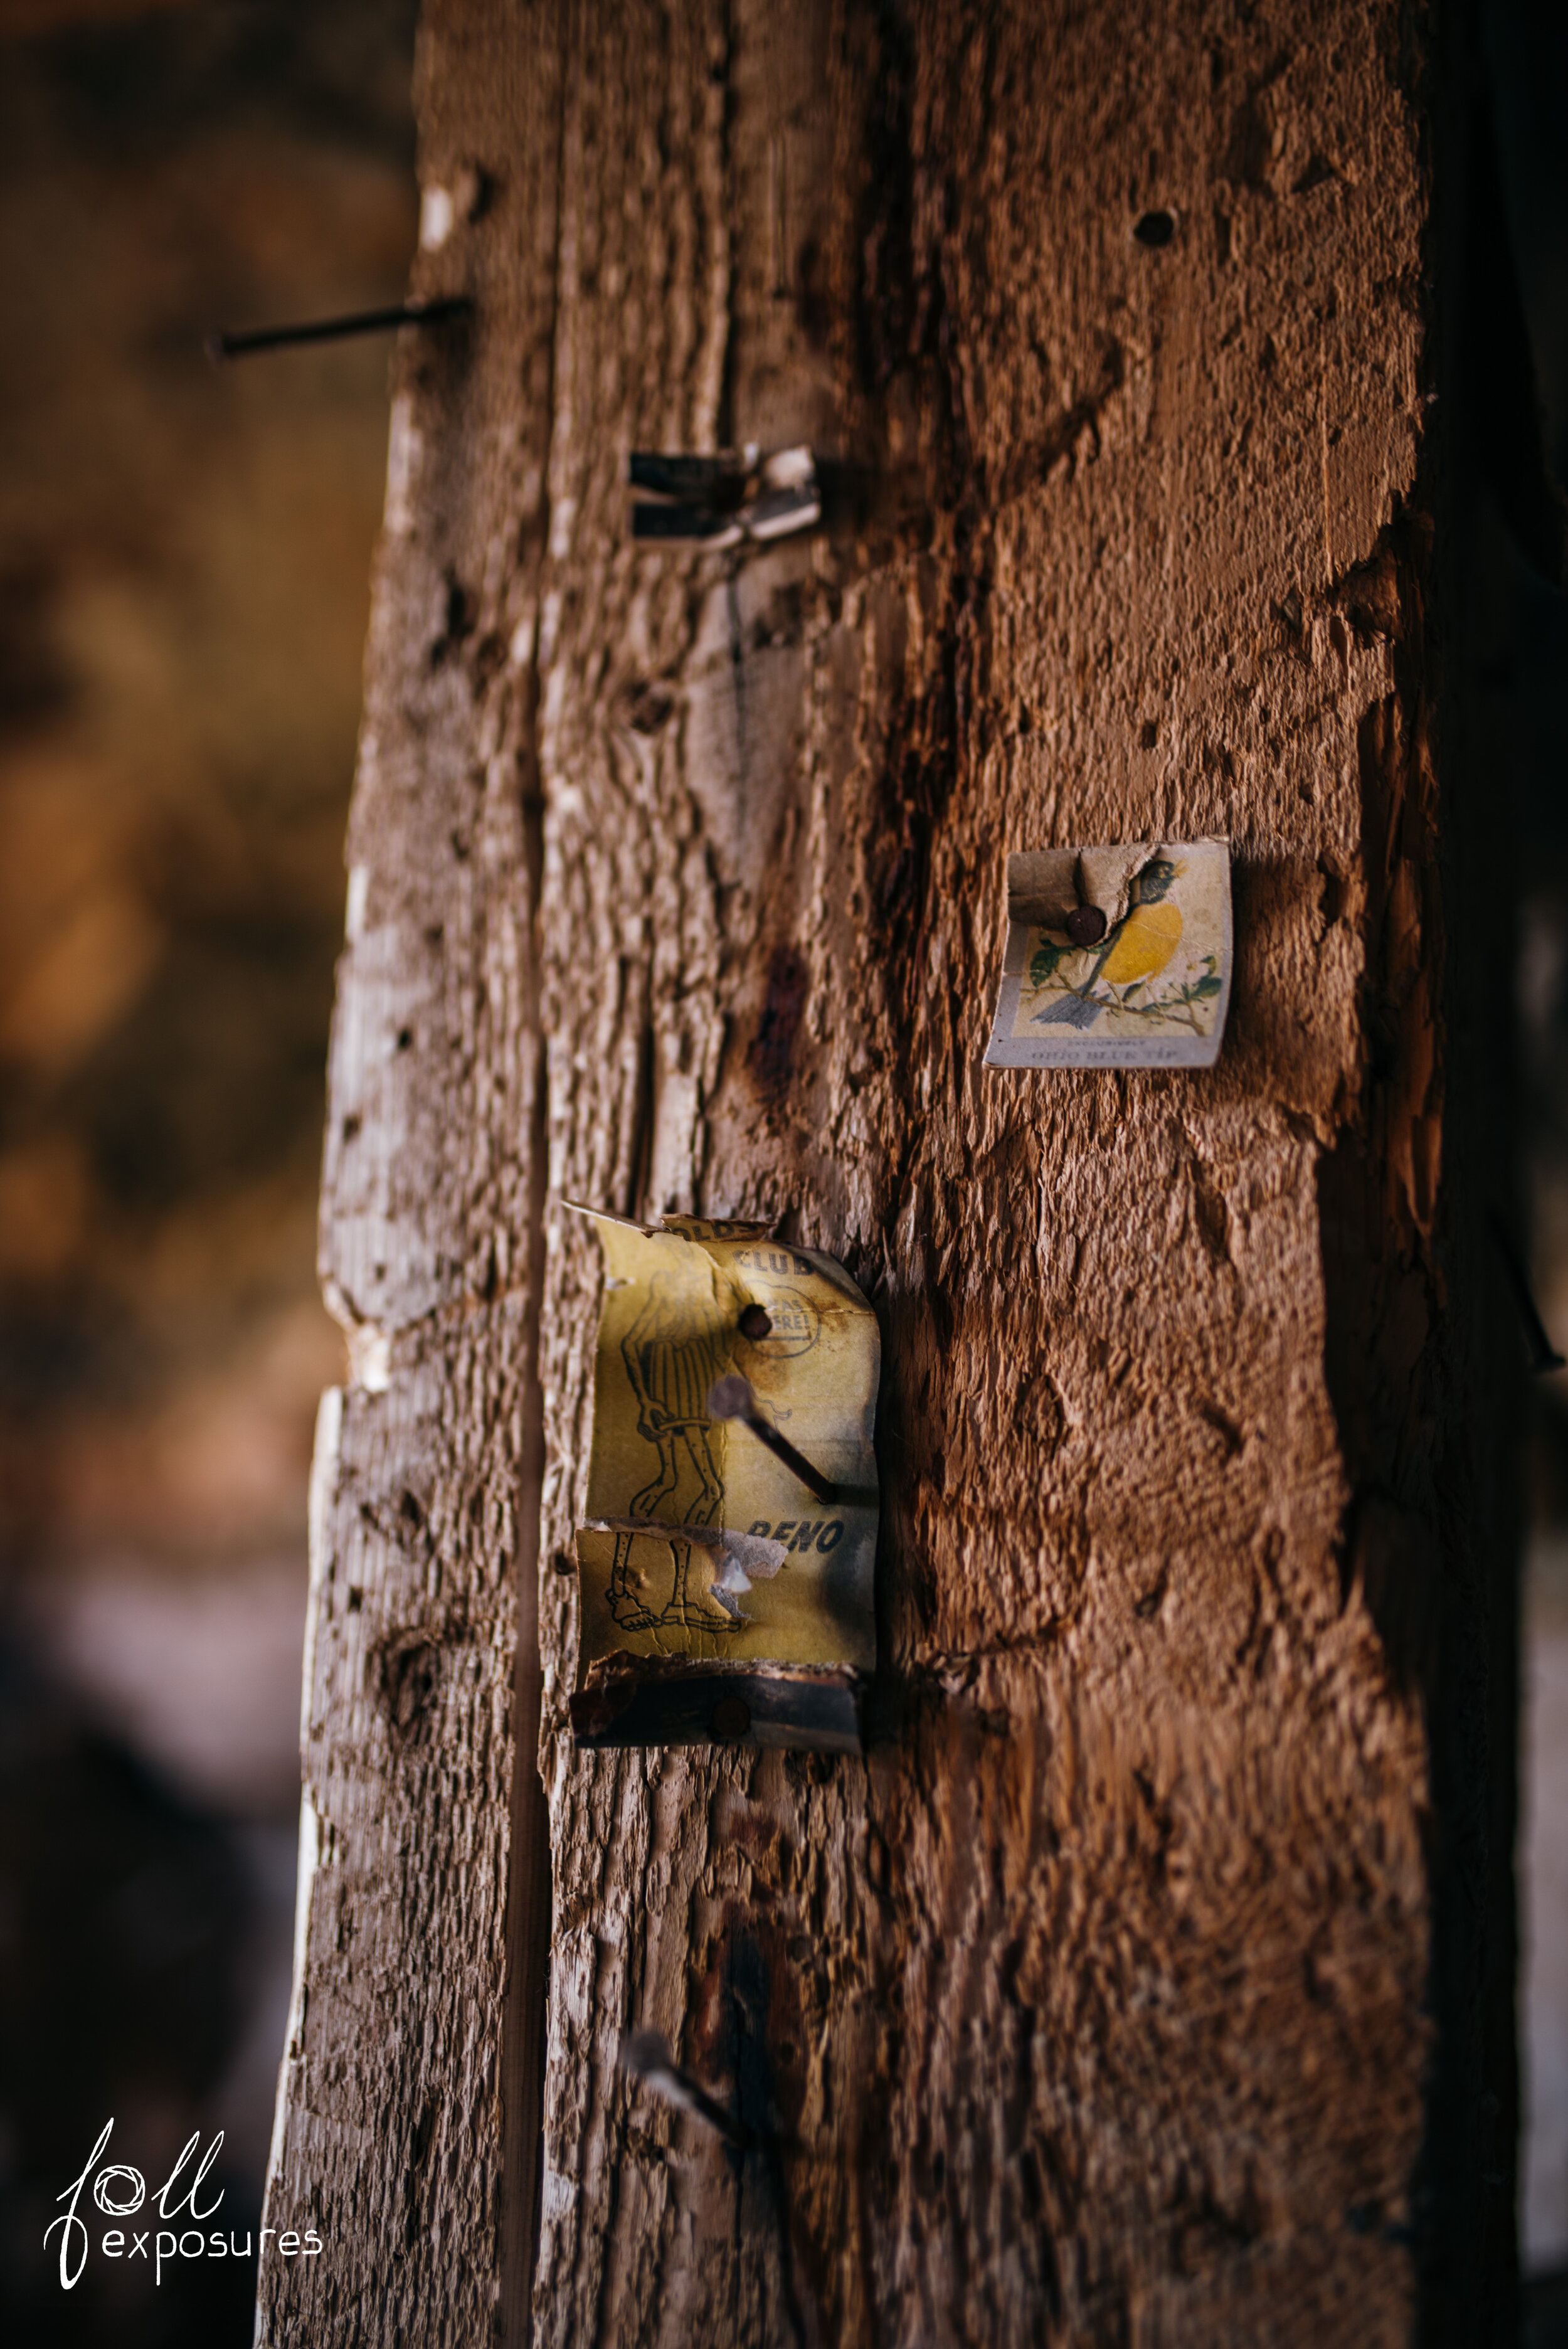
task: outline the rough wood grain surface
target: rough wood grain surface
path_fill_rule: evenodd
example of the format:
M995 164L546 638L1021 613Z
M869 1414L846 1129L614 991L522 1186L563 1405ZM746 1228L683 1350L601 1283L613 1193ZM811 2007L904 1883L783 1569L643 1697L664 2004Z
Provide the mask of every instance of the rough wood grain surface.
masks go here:
M1426 19L1390 5L1149 0L1128 11L840 5L433 0L421 63L422 176L439 199L417 289L475 294L474 326L399 357L333 1076L323 1247L358 1367L321 1450L305 1784L316 1842L267 2218L312 2213L328 2252L263 2272L266 2341L522 2340L555 2343L1391 2342L1461 2337L1480 2271L1438 2239L1479 2220L1481 2168L1426 2191L1423 2089L1480 1983L1479 1929L1445 1943L1430 1708L1475 1719L1474 1640L1439 1675L1440 1592L1484 1584L1486 1477L1469 1456L1448 1111L1446 848L1434 745ZM569 1537L583 1469L597 1261L559 1201L758 1216L843 1259L884 1330L880 1670L866 1760L717 1751L578 1754L564 1726L576 1638ZM1228 1043L1212 1075L985 1071L1010 848L1210 833L1233 841L1238 960ZM634 549L624 480L628 451L810 440L824 463L825 529L744 560ZM525 1749L512 1818L511 1642L526 1750L537 1580L553 1901L537 2251L528 2100L541 1899ZM655 2027L764 2144L740 2156L617 2071L623 2033ZM1474 2135L1490 2060L1476 2057L1449 2118ZM1449 1869L1473 1909L1486 1859Z

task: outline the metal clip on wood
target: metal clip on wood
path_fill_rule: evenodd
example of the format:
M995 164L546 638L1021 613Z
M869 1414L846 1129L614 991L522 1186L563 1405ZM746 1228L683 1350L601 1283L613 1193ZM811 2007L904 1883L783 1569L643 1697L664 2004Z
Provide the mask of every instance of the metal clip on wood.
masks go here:
M761 544L814 526L820 520L820 497L811 449L801 445L763 456L755 443L740 450L707 455L668 455L634 450L628 477L634 492L642 492L632 509L633 537L639 542L696 544L714 552L750 543Z

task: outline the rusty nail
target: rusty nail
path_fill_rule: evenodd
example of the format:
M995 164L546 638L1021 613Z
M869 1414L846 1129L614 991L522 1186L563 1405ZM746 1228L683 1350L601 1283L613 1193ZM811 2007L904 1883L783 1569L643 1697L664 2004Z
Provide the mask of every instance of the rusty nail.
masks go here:
M324 319L242 331L216 331L205 338L208 357L216 362L270 349L345 338L408 326L432 326L472 312L474 305L468 296L446 296Z
M629 2073L677 2107L693 2113L738 2150L757 2143L754 2133L741 2126L693 2076L676 2063L663 2033L641 2030L629 2035L623 2044L620 2060Z
M1090 947L1099 943L1106 934L1107 921L1103 911L1097 905L1084 905L1078 907L1068 916L1065 926L1068 936L1078 947Z
M707 1408L710 1419L738 1420L826 1506L838 1499L838 1485L826 1477L758 1412L750 1382L738 1374L731 1374L717 1381L708 1394Z
M771 1332L771 1319L762 1305L754 1303L746 1307L739 1316L738 1326L741 1334L749 1341L758 1342L767 1338Z

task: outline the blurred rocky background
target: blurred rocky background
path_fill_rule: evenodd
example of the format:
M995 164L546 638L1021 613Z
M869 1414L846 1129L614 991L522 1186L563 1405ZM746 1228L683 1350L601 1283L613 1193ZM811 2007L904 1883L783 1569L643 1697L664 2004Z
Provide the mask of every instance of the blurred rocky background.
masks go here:
M306 1471L315 1400L343 1359L312 1271L325 1047L344 889L341 853L386 432L386 346L357 342L209 367L204 329L337 312L399 297L416 231L409 94L413 0L0 0L0 2304L8 2344L241 2349L250 2339L253 2261L183 2261L160 2285L95 2253L77 2291L63 2296L41 2238L108 2117L116 2158L160 2182L191 2130L223 2131L222 2223L242 2240L256 2226L291 1968ZM1515 829L1522 874L1519 980L1536 1296L1554 1340L1568 1352L1568 610L1483 489L1473 516L1470 683L1499 820ZM1539 1380L1526 1605L1522 2049L1528 2124L1522 2219L1537 2349L1568 2340L1568 1371ZM1483 14L1506 219L1557 481L1568 472L1568 11L1503 0Z
M162 2277L94 2258L68 2296L40 2243L103 2125L155 2191L191 2129L224 2130L220 2221L242 2241L257 2223L291 1969L306 1475L315 1403L343 1361L313 1277L325 1049L345 884L341 853L387 440L384 339L253 358L217 372L201 351L206 328L329 314L401 298L415 236L409 0L0 0L0 2328L7 2343L239 2349L251 2339L254 2260L186 2260Z

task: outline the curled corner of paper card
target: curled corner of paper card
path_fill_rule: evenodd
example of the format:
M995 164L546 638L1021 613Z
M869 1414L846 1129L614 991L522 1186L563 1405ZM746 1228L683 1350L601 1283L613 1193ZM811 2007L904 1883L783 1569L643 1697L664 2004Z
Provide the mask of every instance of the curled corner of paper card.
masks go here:
M1007 858L1007 917L1039 930L1067 930L1070 917L1089 904L1106 916L1106 929L1123 918L1136 876L1161 854L1158 841L1120 841L1102 848L1026 848Z
M559 1203L563 1209L596 1223L634 1232L648 1239L669 1237L700 1245L707 1240L753 1241L770 1237L774 1227L770 1220L708 1218L673 1213L650 1220L624 1216L562 1196Z
M1081 902L1097 907L1104 914L1108 928L1121 920L1128 912L1131 880L1159 854L1158 843L1139 843L1080 849L1077 860L1078 886Z
M1136 843L1015 853L1008 858L1008 909L1010 921L1064 934L1071 916L1085 906L1096 906L1104 916L1108 928L1127 916L1132 879L1159 854L1158 843Z
M681 1214L667 1214L661 1218L658 1228L662 1231L698 1244L707 1241L742 1242L761 1240L771 1237L774 1228L772 1221L729 1218L708 1218Z
M1007 858L1008 912L1010 921L1053 929L1060 929L1078 903L1076 877L1077 854L1071 848L1016 852Z
M583 1216L596 1224L605 1224L625 1230L636 1232L645 1237L655 1237L662 1227L658 1221L650 1222L624 1216L562 1196L559 1203L562 1208L574 1215Z

